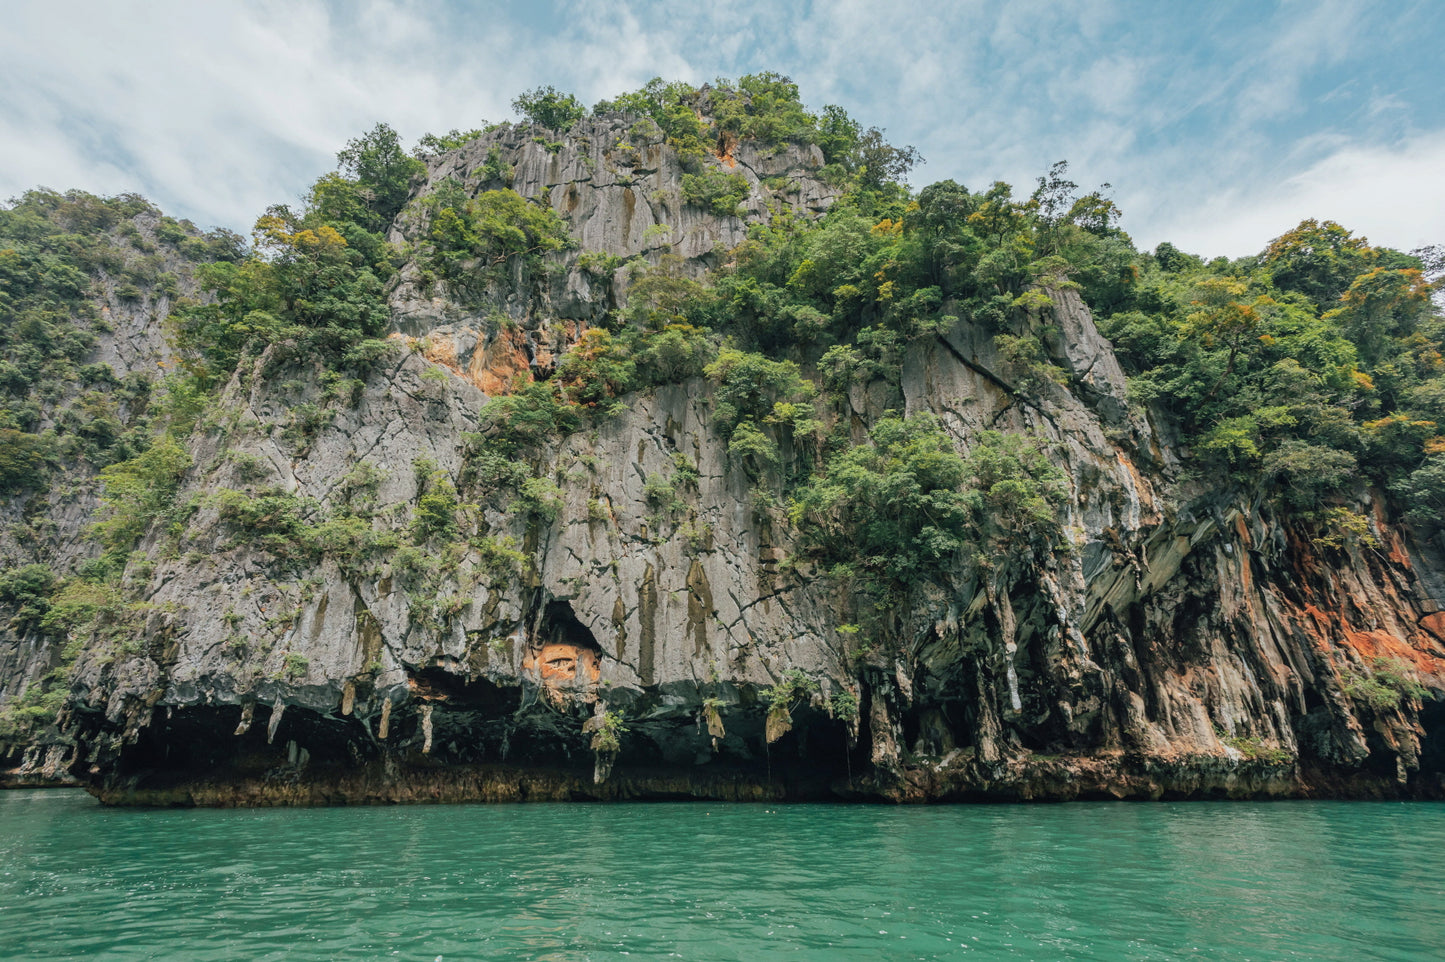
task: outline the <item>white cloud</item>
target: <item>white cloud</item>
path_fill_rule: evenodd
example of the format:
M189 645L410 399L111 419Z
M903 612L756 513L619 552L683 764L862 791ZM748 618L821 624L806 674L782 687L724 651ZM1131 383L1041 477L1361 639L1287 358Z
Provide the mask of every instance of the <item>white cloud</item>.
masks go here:
M1268 22L1269 30L1259 37L1268 43L1258 54L1242 59L1237 74L1242 86L1237 99L1240 121L1253 124L1282 116L1296 109L1303 98L1302 89L1308 73L1319 65L1333 63L1346 56L1351 38L1358 35L1358 21L1363 12L1359 0L1294 0L1282 6Z
M657 75L669 79L689 76L694 71L688 57L691 49L700 45L696 42L684 43L682 36L646 24L627 4L615 2L590 2L571 5L562 16L568 28L558 36L542 40L536 61L542 76L532 85L549 84L574 88L587 105L637 87Z
M138 190L177 215L243 229L267 204L294 199L333 162L337 149L380 119L405 137L504 119L513 94L551 83L591 103L660 76L701 82L770 68L792 75L809 104L840 103L865 125L881 125L895 143L916 145L928 159L914 185L951 177L977 190L1000 178L1025 193L1054 160L1069 159L1071 177L1087 189L1109 180L1141 245L1165 239L1209 253L1248 253L1304 216L1334 216L1397 247L1421 231L1422 203L1397 204L1381 184L1411 182L1414 197L1437 197L1421 158L1445 120L1421 116L1420 96L1392 80L1390 55L1406 43L1406 26L1367 16L1357 0L1293 0L1259 16L1220 6L1184 7L1118 0L1062 5L1041 0L955 2L826 0L795 6L744 0L725 5L655 0L565 0L524 10L502 2L441 5L420 0L243 0L121 2L20 0L0 39L0 197L40 184L105 192ZM1421 5L1403 16L1417 35L1435 15Z
M250 4L153 0L145 5L34 2L19 9L0 38L0 80L11 93L0 105L0 193L9 196L42 182L58 188L77 186L97 192L140 191L175 213L244 229L266 205L293 197L334 162L334 152L380 119L390 122L407 137L505 115L499 92L511 88L506 31L489 31L463 51L406 2L372 0L343 23L319 0Z
M1271 240L1307 218L1331 219L1383 246L1406 250L1427 244L1445 242L1445 132L1437 131L1391 147L1349 144L1276 184L1257 183L1241 189L1216 192L1187 205L1179 203L1135 235L1142 248L1167 240L1184 250L1209 256L1241 256L1260 252Z

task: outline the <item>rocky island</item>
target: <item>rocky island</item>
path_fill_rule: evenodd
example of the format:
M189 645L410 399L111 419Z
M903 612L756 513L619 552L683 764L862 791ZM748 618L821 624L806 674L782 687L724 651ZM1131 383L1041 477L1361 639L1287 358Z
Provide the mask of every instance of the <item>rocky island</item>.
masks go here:
M1379 249L1332 221L1300 223L1253 258L1205 260L1167 245L1136 251L1104 189L1082 194L1059 163L1028 194L942 182L912 192L901 181L917 157L833 107L809 113L787 78L763 74L704 88L658 81L590 109L549 88L518 97L522 122L428 137L410 153L384 125L351 142L298 208L274 207L257 221L253 241L168 218L143 199L34 191L0 211L0 512L0 746L14 784L74 779L107 804L248 806L545 799L1058 800L1080 798L1445 797L1445 326L1432 296L1439 252Z

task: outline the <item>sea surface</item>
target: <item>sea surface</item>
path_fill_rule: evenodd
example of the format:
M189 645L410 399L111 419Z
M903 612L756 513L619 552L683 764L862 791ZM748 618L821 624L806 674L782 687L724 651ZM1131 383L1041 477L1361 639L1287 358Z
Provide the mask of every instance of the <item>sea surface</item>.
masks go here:
M451 960L905 960L919 959L1148 960L1426 960L1445 959L1445 804L1295 802L912 807L686 804L464 806L285 810L109 810L77 791L0 791L0 958L234 960L370 959Z

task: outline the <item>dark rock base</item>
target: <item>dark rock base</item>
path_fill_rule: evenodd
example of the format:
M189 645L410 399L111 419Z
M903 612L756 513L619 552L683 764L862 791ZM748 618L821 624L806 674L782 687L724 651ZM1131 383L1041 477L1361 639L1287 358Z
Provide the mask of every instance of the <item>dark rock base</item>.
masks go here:
M1028 757L997 763L935 761L905 768L894 776L870 774L851 777L721 768L629 770L619 766L605 782L594 784L591 768L525 768L505 765L425 766L390 760L347 770L275 771L264 775L185 777L178 774L131 778L125 784L87 789L106 806L244 807L596 801L853 802L873 803L1022 802L1109 800L1445 799L1445 778L1437 774L1404 782L1367 773L1300 769L1294 765L1200 755L1174 758L1121 754L1082 757Z

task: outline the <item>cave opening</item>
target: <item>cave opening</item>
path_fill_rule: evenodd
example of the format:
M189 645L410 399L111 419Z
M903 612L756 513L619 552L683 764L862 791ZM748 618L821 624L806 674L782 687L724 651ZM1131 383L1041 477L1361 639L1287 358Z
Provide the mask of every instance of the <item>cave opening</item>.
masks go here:
M565 600L553 600L544 604L533 641L537 646L554 645L568 645L601 654L601 648L591 630L578 619L570 603Z
M299 706L285 708L272 733L273 707L257 703L248 709L240 705L204 705L153 709L151 724L139 730L135 743L126 747L119 758L118 775L142 775L152 786L209 775L259 776L285 765L295 766L301 750L305 751L306 764L352 766L377 757L377 746L354 719L333 718Z
M1419 760L1419 777L1437 792L1445 791L1445 701L1437 697L1428 697L1422 700L1422 706L1418 716L1423 735Z
M504 716L513 713L521 706L521 692L515 687L498 685L486 678L469 679L444 667L437 666L416 670L409 675L408 682L413 696L421 701L442 702L450 710L463 710L488 715Z

